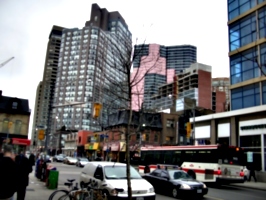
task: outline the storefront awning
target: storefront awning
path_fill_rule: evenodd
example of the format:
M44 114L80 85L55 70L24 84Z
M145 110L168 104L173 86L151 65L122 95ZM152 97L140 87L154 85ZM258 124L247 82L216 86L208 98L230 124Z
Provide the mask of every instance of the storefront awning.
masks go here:
M85 149L88 150L97 150L99 145L99 143L92 143L90 144L85 144Z
M30 145L31 141L27 139L16 138L12 138L12 144L19 145L31 146Z

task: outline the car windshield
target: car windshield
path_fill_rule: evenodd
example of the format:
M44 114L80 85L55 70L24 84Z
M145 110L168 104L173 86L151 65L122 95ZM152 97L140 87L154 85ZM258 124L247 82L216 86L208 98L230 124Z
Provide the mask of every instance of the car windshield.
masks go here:
M192 177L185 172L183 171L176 171L172 170L174 171L169 171L169 174L170 178L175 180L178 179L191 179Z
M125 179L127 178L126 171L126 166L106 166L104 167L104 171L106 178L107 179ZM131 179L140 179L142 178L136 169L132 167L130 167L130 171Z

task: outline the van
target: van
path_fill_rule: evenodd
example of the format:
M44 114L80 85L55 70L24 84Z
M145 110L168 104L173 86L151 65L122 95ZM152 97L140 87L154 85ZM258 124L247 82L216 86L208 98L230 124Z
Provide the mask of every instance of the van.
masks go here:
M95 162L97 161L92 161L85 165L81 172L80 177L80 186L83 187L85 183L92 181L96 182L100 189L103 189L104 193L107 194L108 199L125 199L128 197L128 193L127 189L128 189L127 181L126 168L126 164L124 163L111 162L101 161ZM130 166L130 176L131 181L132 195L133 199L140 200L155 200L156 196L153 186L146 180L142 178L142 177L139 173L134 167Z

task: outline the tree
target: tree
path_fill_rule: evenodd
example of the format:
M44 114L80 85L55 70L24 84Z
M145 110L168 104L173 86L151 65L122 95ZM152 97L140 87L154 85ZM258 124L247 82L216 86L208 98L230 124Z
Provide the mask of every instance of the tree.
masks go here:
M132 197L132 191L130 177L130 159L129 138L131 134L136 134L136 133L140 128L140 126L136 129L132 129L132 120L133 104L141 108L141 100L143 100L144 91L144 87L138 87L138 84L144 80L146 75L151 72L159 73L160 69L155 68L159 63L160 57L159 53L153 53L151 56L141 57L144 47L147 48L144 42L139 48L135 48L135 51L133 51L132 44L126 43L128 42L118 35L110 33L105 45L107 46L108 51L112 51L112 56L108 57L109 61L107 66L100 68L102 72L103 78L102 85L99 87L105 100L102 106L102 112L105 113L107 108L108 112L117 111L117 109L122 109L129 110L129 115L127 121L128 121L127 126L125 133L120 134L125 134L126 148L127 179L128 187L128 196L130 200ZM120 77L115 73L110 76L106 76L105 69L112 69L119 72ZM132 74L133 63L137 60L139 60L143 67L137 67ZM138 97L136 102L132 100L132 96Z

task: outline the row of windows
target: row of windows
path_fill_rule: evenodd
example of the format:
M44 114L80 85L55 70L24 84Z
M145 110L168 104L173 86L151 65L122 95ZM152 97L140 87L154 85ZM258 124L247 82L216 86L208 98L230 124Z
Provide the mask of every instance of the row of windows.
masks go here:
M266 0L229 0L228 3L228 19L231 20L236 17L247 11L252 8Z
M229 30L229 35L230 51L231 51L235 50L252 42L256 41L257 37L262 38L266 37L265 21L266 23L266 7L262 7L258 12L258 18L257 20L256 13L255 12L236 22L230 25ZM256 23L258 21L258 28ZM258 35L256 34L259 33Z
M261 85L261 89L259 83L257 83L246 86L231 90L231 109L233 110L251 107L255 106L262 105L266 104L266 81L263 81ZM260 100L260 89L262 92L262 103Z

